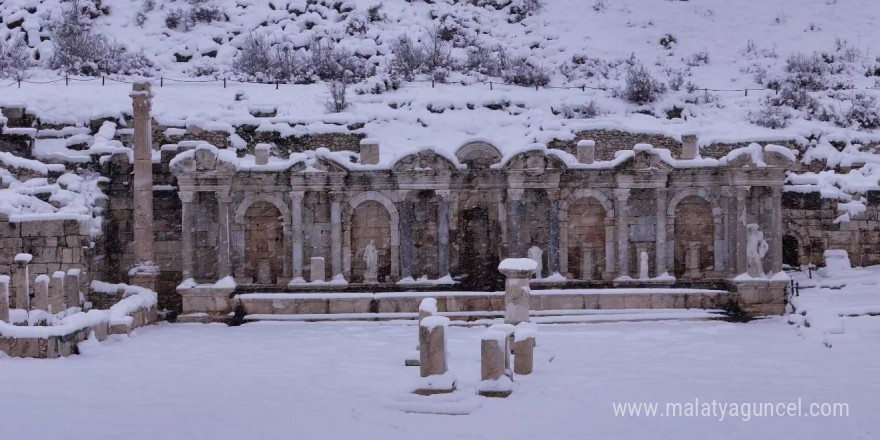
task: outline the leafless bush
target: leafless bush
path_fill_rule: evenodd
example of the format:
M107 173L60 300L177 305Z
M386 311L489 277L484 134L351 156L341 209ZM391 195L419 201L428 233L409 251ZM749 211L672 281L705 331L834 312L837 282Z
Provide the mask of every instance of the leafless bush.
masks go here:
M448 43L442 39L440 26L429 29L426 40L423 45L424 61L424 66L427 72L432 75L433 79L443 82L448 74L452 69L452 65L451 50Z
M269 79L273 70L273 64L271 44L267 38L260 34L251 33L245 39L240 49L240 53L233 62L232 67L233 71L251 77L259 79Z
M705 65L709 63L709 53L706 51L702 51L695 53L684 59L685 63L689 66L693 67Z
M424 63L424 54L420 47L416 46L412 39L407 35L402 35L392 43L392 52L394 56L392 63L392 67L395 71L404 76L405 79L412 80L415 74L420 71Z
M313 75L322 80L336 80L346 78L350 82L356 82L364 79L375 73L374 67L358 58L348 51L336 46L332 40L314 38L309 45L309 62L308 67Z
M542 0L514 0L510 7L510 13L512 16L510 21L515 22L519 22L530 16L537 14L543 8L543 4Z
M785 69L787 73L784 81L790 84L795 88L810 91L817 91L827 88L827 75L828 71L827 66L820 56L816 54L808 55L796 54L791 56L787 59Z
M346 79L335 79L327 82L328 91L330 96L326 104L327 110L332 113L338 113L343 111L349 107L349 103L347 100L347 89L348 85Z
M760 110L751 112L749 114L749 120L754 124L773 129L778 129L787 127L791 118L788 110L783 107L769 105L765 105Z
M512 61L509 67L503 70L502 75L505 82L524 86L545 86L549 84L550 76L548 70L542 66L538 66L531 63L525 58L519 58Z
M558 109L554 108L553 111L554 114L559 114L568 119L589 119L594 118L600 115L601 111L597 104L594 100L590 100L588 103L576 104L565 103L560 105Z
M661 82L655 79L644 66L638 64L630 67L626 76L624 88L621 94L623 98L629 101L640 105L656 101L666 90L666 86Z
M874 97L860 93L856 93L852 98L852 105L844 114L837 118L835 122L839 125L846 127L856 125L864 129L872 130L880 127L880 106Z
M20 38L10 42L6 42L0 41L0 77L6 77L18 80L24 79L28 68L32 66L33 62L24 42Z

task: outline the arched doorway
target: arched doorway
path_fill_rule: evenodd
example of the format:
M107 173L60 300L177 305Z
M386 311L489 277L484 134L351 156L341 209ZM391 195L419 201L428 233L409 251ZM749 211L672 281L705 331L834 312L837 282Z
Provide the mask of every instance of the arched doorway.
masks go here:
M701 197L695 196L688 196L681 200L675 208L674 263L674 272L676 277L692 279L702 278L706 271L714 270L714 222L711 205ZM696 266L688 264L688 257L696 259Z
M578 199L569 207L567 224L568 232L568 245L567 254L569 271L578 279L585 280L597 280L601 278L605 262L605 209L598 200L592 197Z
M782 252L783 264L795 268L800 268L799 257L799 243L796 237L789 235L785 235L782 239Z
M283 228L281 218L281 213L273 204L266 201L257 201L247 208L244 218L245 240L245 275L258 284L275 284L282 275L284 249L283 244Z
M378 282L382 283L386 281L391 273L391 238L390 215L384 206L377 201L369 200L357 206L352 213L351 224L351 282L364 282L364 275L367 269L364 259L364 251L371 241L376 248L377 254L377 266Z
M495 252L488 211L480 206L462 211L459 221L462 233L458 244L459 252L459 272L456 276L461 278L462 288L475 290L498 290L502 284L497 267L499 263L499 259Z

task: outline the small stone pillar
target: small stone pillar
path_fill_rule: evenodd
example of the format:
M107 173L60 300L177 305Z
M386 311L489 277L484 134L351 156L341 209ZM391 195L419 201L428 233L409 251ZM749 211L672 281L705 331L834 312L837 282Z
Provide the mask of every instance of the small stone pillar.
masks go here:
M593 281L593 276L595 263L594 262L594 250L592 245L585 245L582 249L581 272L581 280L586 281Z
M53 273L50 284L49 297L48 306L49 304L48 313L57 314L64 310L64 293L63 289L64 285L65 272L61 271L57 271Z
M700 263L701 256L700 253L701 243L695 241L693 242L689 242L686 250L685 261L686 266L685 277L688 278L701 278Z
M14 264L12 267L12 287L14 292L15 308L29 310L30 306L30 280L28 272L28 265L32 259L32 254L17 254L14 258Z
M507 360L509 357L507 350L507 343L508 337L506 333L499 331L490 330L484 334L481 340L481 381L478 387L478 394L488 397L506 397L510 395L512 391L512 384L510 378L506 375L507 371Z
M31 305L33 310L39 310L48 311L48 303L49 283L50 279L47 275L41 274L36 277L34 283L34 297L33 302Z
M682 140L682 150L681 154L680 159L684 160L688 160L695 159L698 153L697 140L697 135L692 133L684 134L681 136Z
M594 162L595 158L595 140L580 140L577 144L577 159L579 163L590 164Z
M9 315L9 291L10 277L5 275L0 275L0 321L4 322L9 323L10 320Z
M80 269L69 269L65 275L64 286L66 305L68 308L75 307L82 307L81 299L82 300L80 293L80 282L81 273Z
M255 165L267 165L269 160L270 154L271 145L263 143L255 145Z
M420 364L420 375L423 379L414 392L423 395L452 392L455 388L455 380L447 371L447 360L446 333L450 319L440 316L427 316L419 324Z
M420 323L425 318L437 315L437 302L435 298L424 298L420 304L418 314L418 322ZM420 360L421 342L420 338L415 350L405 360L405 366L420 366Z
M323 257L312 257L310 261L310 271L311 275L310 280L312 282L326 282L325 267L325 261Z
M488 331L497 331L506 334L505 345L505 352L507 355L505 358L505 374L512 377L512 371L510 361L510 354L512 353L513 345L513 334L517 326L510 324L494 324L489 327Z
M514 324L529 320L529 302L530 290L529 285L531 276L534 273L538 266L536 262L529 258L509 258L502 261L498 266L498 270L506 276L505 289L505 323Z
M514 354L514 373L522 375L532 374L534 361L534 351L536 330L530 325L519 324L514 334L514 344L513 348Z
M379 153L379 140L367 138L360 141L360 160L361 164L370 165L374 165L379 163L380 156Z

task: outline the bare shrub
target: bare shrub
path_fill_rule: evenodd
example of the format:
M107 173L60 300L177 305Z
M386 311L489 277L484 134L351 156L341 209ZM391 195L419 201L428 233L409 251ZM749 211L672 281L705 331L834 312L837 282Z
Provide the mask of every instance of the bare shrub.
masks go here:
M854 124L864 129L870 130L880 128L880 106L874 97L860 93L856 93L852 99L852 106L840 117L836 118L836 123L841 126L848 127Z
M421 48L415 45L412 39L407 35L402 35L392 43L392 52L394 56L392 63L392 68L397 72L404 76L408 80L412 80L415 74L420 71L424 62L425 55Z
M784 81L790 84L797 89L803 89L809 91L816 91L825 89L827 86L827 75L828 71L827 66L819 55L814 54L810 55L796 54L791 56L787 59L785 69L787 73Z
M545 86L549 84L550 76L548 70L542 66L535 65L531 63L525 58L518 58L510 62L509 67L505 68L502 73L502 78L508 83L525 86Z
M705 65L709 63L709 53L706 51L702 51L695 53L684 59L685 63L689 66L694 67Z
M558 109L554 108L553 111L554 114L560 114L567 119L589 119L597 117L602 113L598 105L594 100L590 100L589 102L576 104L565 103L560 105Z
M542 0L514 0L511 5L509 10L512 17L509 21L514 22L519 22L530 16L535 15L543 9L543 4Z
M329 94L329 98L326 104L327 110L332 113L338 113L343 111L348 108L350 104L347 100L347 89L348 85L346 79L335 79L328 82L327 85Z
M640 105L656 101L666 90L666 86L661 82L655 79L643 65L638 64L632 66L628 69L623 90L621 92L622 97L629 101Z
M764 127L774 129L778 129L787 127L791 118L790 113L783 107L770 105L766 105L757 111L750 112L748 116L751 123Z
M785 84L779 91L778 95L770 98L769 103L775 106L787 106L797 110L807 110L811 111L816 109L818 105L816 100L803 89L796 89L789 84Z
M442 30L438 25L428 31L427 38L423 45L424 61L424 67L434 80L443 82L448 74L452 69L451 49L449 43L443 40L442 35Z
M234 72L242 74L259 79L268 79L273 71L273 64L271 44L267 38L260 34L251 33L245 39L240 49L240 52L233 62L232 67Z

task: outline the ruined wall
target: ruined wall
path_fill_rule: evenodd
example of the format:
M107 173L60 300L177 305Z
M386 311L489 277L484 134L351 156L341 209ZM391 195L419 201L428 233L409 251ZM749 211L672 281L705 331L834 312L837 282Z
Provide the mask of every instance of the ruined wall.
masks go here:
M41 274L50 275L56 271L65 271L76 268L85 269L90 251L89 221L71 220L39 220L18 222L0 221L0 274L10 274L15 255L19 253L28 253L34 256L28 269L31 280Z

